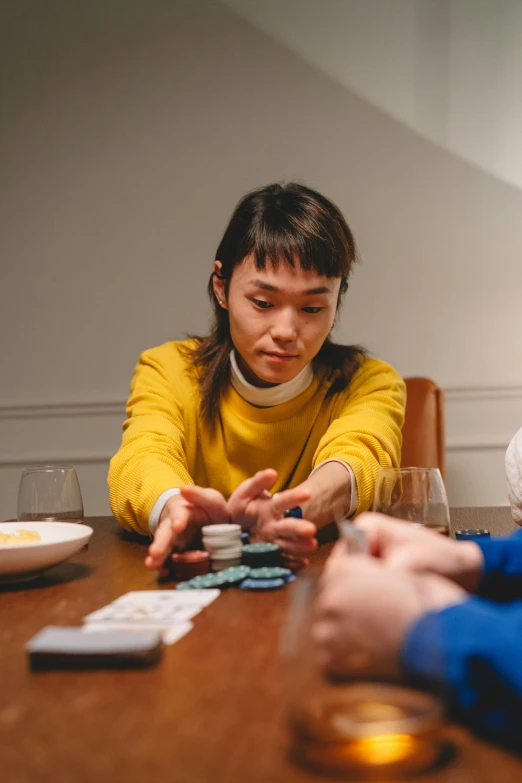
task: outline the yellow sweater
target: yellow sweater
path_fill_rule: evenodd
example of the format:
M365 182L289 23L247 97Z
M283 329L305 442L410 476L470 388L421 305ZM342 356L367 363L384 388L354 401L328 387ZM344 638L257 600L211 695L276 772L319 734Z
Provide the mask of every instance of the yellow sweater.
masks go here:
M109 473L110 500L113 513L123 527L147 535L149 515L160 495L168 489L193 484L216 488L227 498L240 483L260 469L275 468L279 474L273 492L296 486L305 480L313 468L326 460L336 458L348 463L354 472L358 491L358 513L370 507L378 467L398 466L400 462L401 432L404 418L405 386L401 377L387 363L371 358L365 358L348 388L327 397L328 390L337 377L337 371L317 373L311 385L294 399L270 408L258 408L247 402L230 386L220 402L218 421L211 429L202 418L199 409L199 387L175 341L144 352L134 372L121 447L111 461Z

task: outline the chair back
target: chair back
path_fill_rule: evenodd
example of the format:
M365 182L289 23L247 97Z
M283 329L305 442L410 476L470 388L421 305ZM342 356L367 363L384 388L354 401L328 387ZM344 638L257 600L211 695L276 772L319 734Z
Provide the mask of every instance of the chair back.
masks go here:
M444 393L431 379L420 377L405 378L407 396L401 462L401 466L430 467L439 468L443 477L445 472L444 411Z

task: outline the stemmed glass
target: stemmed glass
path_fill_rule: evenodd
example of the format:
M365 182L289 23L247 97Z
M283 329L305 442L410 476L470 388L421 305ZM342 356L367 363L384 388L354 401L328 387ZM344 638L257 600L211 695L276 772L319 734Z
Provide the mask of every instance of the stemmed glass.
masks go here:
M376 481L373 505L373 510L419 525L424 526L436 531L447 535L449 531L449 507L445 487L440 471L435 468L427 468L407 467L401 468L380 469Z
M75 469L70 466L43 465L30 467L23 470L19 488L18 501L18 520L31 521L60 521L82 523L84 517L82 496L78 479Z

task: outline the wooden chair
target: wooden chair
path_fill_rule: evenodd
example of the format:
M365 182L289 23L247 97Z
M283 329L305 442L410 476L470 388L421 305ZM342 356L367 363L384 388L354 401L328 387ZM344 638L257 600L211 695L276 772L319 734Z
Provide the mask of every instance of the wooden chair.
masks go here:
M445 472L444 412L444 393L431 379L420 377L405 378L407 394L405 421L403 429L403 440L401 466L432 467L439 468L443 477Z

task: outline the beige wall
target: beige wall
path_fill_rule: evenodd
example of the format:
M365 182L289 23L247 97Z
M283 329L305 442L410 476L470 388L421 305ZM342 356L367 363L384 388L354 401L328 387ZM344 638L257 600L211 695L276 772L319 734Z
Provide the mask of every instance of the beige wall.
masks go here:
M0 292L0 518L15 514L17 480L23 463L69 460L79 468L88 514L108 510L105 481L108 456L116 449L132 367L142 349L205 327L209 315L204 289L221 231L237 199L248 189L275 180L298 178L337 200L356 234L364 261L353 279L338 331L339 339L362 343L406 374L426 374L448 389L448 489L453 504L506 502L502 452L522 418L522 334L519 303L522 286L522 194L416 136L277 44L217 3L50 0L44 5L34 1L12 4L6 16L0 50L4 90L0 131L0 257L3 271Z
M522 188L522 102L519 95L522 78L522 3L518 0L342 0L223 0L227 5L332 78L430 140L512 184Z

